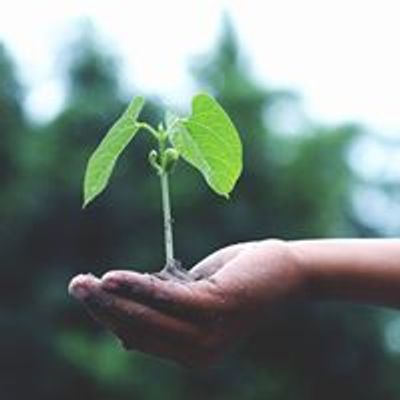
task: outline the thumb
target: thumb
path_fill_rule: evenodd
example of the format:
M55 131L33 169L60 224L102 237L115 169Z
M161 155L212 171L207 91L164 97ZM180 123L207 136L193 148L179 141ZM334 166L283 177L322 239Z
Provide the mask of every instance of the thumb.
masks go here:
M197 280L209 278L219 270L227 263L239 254L246 247L247 243L240 243L223 248L211 254L202 260L193 267L190 271L191 275Z

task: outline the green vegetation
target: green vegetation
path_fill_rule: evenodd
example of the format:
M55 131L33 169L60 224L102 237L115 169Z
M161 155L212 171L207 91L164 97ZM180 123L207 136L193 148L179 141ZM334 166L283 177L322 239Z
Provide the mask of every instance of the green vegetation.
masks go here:
M112 127L106 136L100 144L89 160L85 176L84 185L84 208L98 195L103 191L106 187L118 158L129 143L133 138L139 129L139 126L136 120L144 104L144 99L141 97L137 97L131 103L128 108L122 116Z
M193 98L193 106L192 115L186 118L181 118L167 111L164 124L160 123L157 129L146 123L137 120L145 102L143 97L137 97L133 99L124 114L116 121L89 160L84 181L84 207L103 191L106 187L118 158L129 143L140 129L146 130L157 141L158 149L151 150L149 154L149 162L160 177L164 222L165 244L165 271L174 274L177 264L174 255L170 198L169 187L169 175L173 170L180 155L189 163L201 172L209 185L216 193L228 197L241 173L242 169L242 147L238 133L229 117L215 99L205 93L200 93Z
M0 46L0 244L2 285L0 293L1 369L0 396L8 400L34 399L49 400L130 400L134 399L173 400L311 399L398 400L400 396L399 374L400 354L389 351L383 342L385 321L393 316L382 310L331 304L295 304L288 308L272 310L269 316L261 319L259 329L221 367L204 372L185 370L139 353L122 352L117 341L89 318L81 307L68 297L66 287L68 280L77 273L88 272L100 275L108 269L130 266L142 271L157 271L163 260L161 250L163 241L159 226L159 185L147 163L150 142L145 135L137 134L132 145L123 152L113 173L113 184L83 213L80 209L81 177L89 153L99 143L99 133L127 108L128 102L113 61L92 39L86 37L65 53L69 56L64 83L67 91L64 107L53 120L42 124L32 123L24 112L24 92L9 53ZM262 87L252 76L238 49L232 30L227 29L218 47L194 62L193 76L197 86L210 92L234 119L243 141L245 167L228 206L223 196L212 196L197 171L183 161L174 172L172 190L174 202L175 232L181 258L190 266L212 251L228 243L269 237L294 238L338 236L379 236L381 232L361 218L352 205L352 196L361 186L382 194L377 182L360 180L347 160L353 146L369 135L352 125L326 126L308 120L306 126L290 135L275 123L276 110L295 110L300 107L291 93ZM148 100L140 115L141 120L153 127L164 118L163 108L147 93Z

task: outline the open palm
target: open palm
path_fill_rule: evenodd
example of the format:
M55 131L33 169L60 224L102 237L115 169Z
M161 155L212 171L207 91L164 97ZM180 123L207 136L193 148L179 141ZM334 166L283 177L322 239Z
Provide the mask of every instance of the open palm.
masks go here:
M260 310L288 297L300 295L303 285L301 270L297 267L295 259L284 242L276 240L246 243L229 246L215 252L193 267L189 273L191 280L187 282L171 279L162 279L156 275L117 270L108 272L100 279L90 275L79 275L70 282L70 293L84 303L93 317L119 337L126 349L134 349L173 360L188 366L199 366L208 365L219 359L230 345L239 338L253 329L260 318Z

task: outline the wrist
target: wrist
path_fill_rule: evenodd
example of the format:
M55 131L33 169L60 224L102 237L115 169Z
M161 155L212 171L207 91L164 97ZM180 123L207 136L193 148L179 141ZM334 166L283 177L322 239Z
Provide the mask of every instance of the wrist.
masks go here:
M281 289L283 297L289 300L295 300L306 299L310 297L310 277L309 264L306 259L306 255L300 250L292 242L279 239L268 239L260 242L256 245L260 246L267 255L264 259L266 260L265 266L266 270L266 275L270 277L271 271L271 266L279 276L275 278L277 283L275 287Z
M301 281L300 294L303 299L309 300L314 299L318 297L316 288L318 288L318 275L313 267L311 260L309 258L305 242L299 241L286 242L290 252L293 262L301 277Z

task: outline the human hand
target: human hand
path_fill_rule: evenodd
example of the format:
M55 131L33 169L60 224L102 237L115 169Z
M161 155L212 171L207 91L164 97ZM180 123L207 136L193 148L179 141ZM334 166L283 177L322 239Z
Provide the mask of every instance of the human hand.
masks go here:
M189 273L194 280L187 282L161 279L155 275L138 273L130 271L109 271L100 279L90 275L79 275L70 282L69 290L72 295L83 302L93 317L113 332L122 342L126 349L134 349L171 359L187 366L207 366L217 361L234 342L247 333L251 332L263 316L265 310L281 301L302 296L304 288L304 275L288 244L278 240L259 241L228 246L212 254L191 269Z

